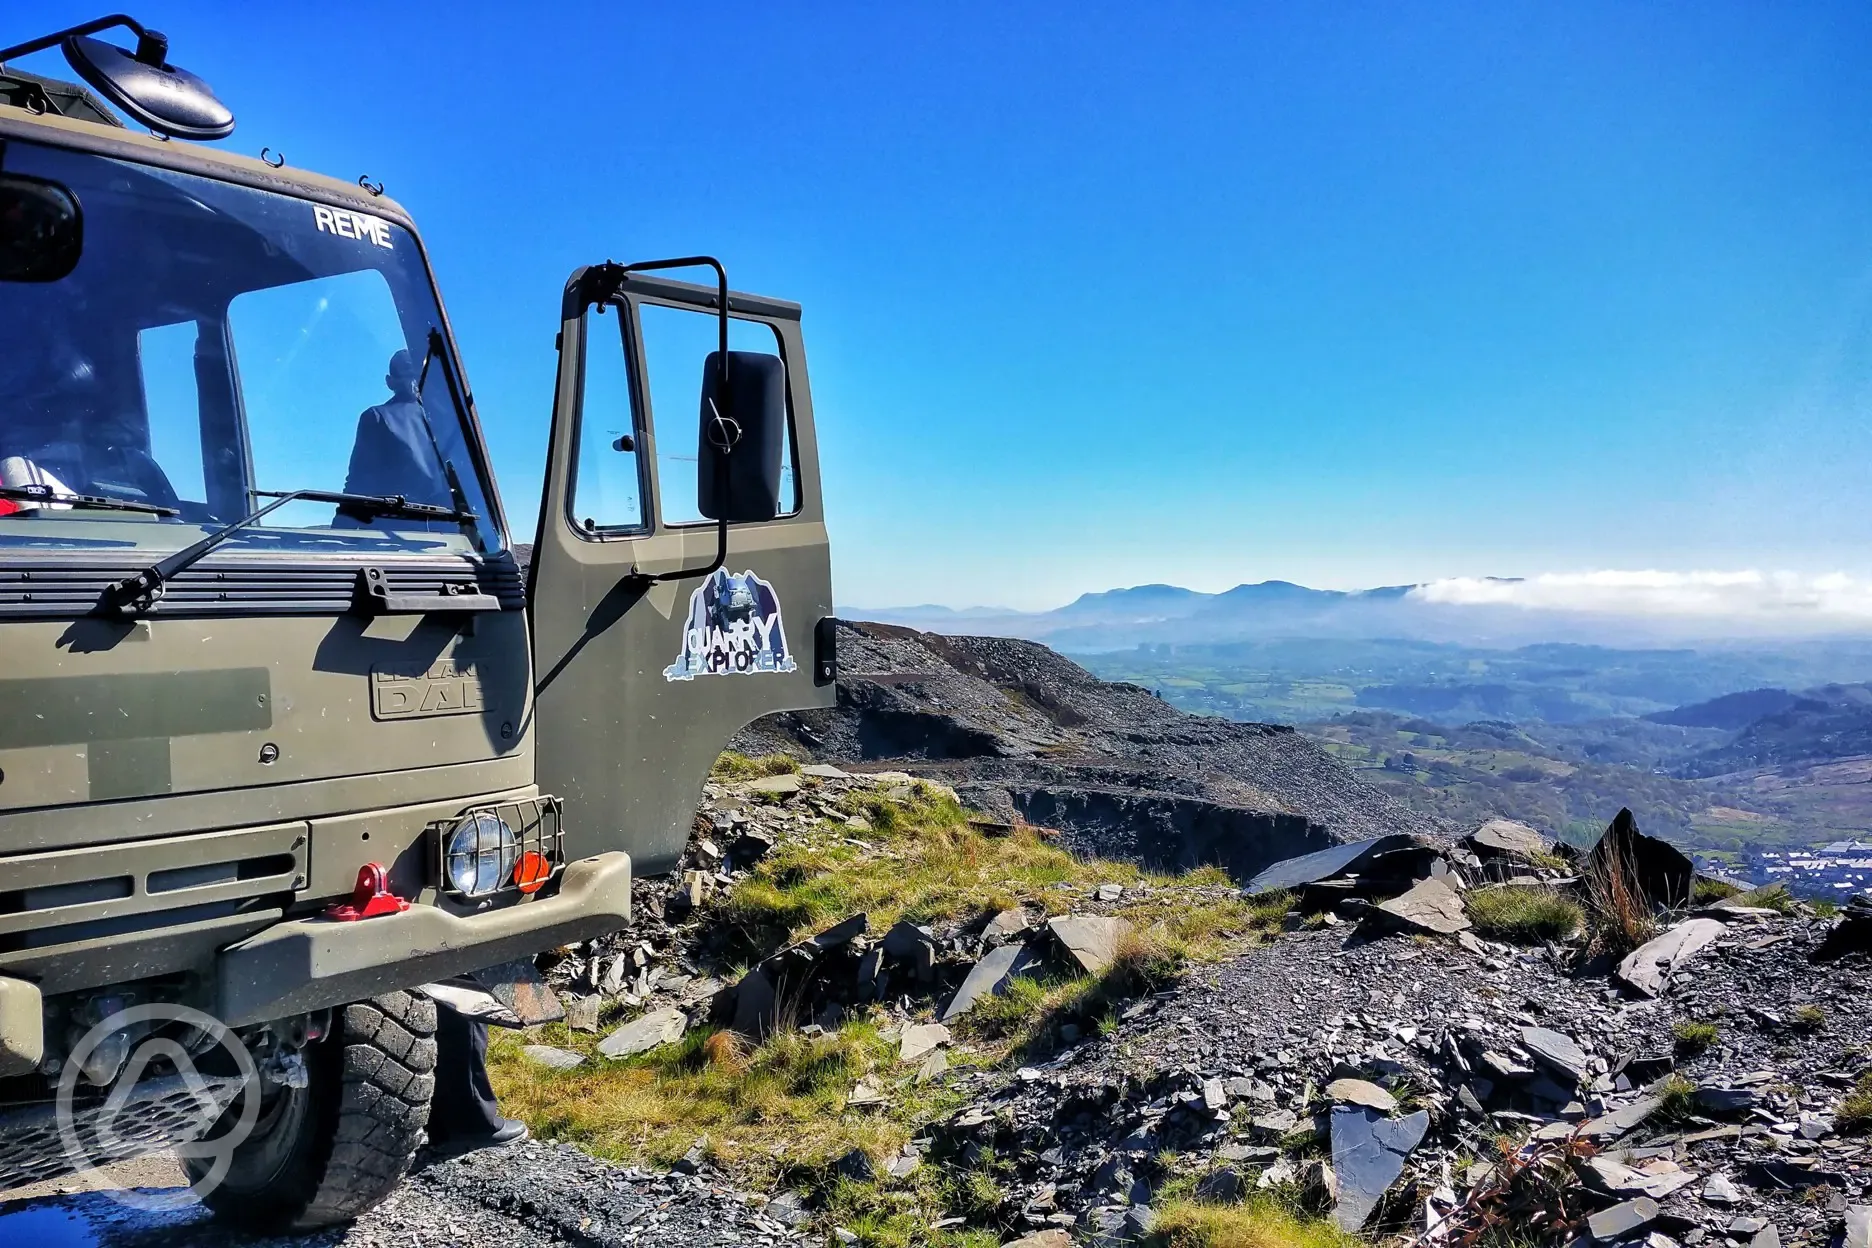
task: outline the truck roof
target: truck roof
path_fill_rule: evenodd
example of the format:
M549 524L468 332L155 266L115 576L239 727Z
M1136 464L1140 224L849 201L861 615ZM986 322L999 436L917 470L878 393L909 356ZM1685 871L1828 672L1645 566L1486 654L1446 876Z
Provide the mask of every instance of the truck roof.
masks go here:
M10 138L87 151L106 156L188 172L324 202L392 220L415 230L408 213L388 195L374 195L359 184L288 166L276 167L259 159L183 140L166 139L129 129L107 106L83 86L12 69L0 70L0 140Z

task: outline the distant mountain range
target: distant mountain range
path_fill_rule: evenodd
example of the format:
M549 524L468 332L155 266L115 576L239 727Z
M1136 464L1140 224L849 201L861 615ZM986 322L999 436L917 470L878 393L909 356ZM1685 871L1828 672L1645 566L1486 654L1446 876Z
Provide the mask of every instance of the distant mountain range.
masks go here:
M1509 646L1539 641L1567 641L1619 645L1668 643L1713 631L1708 623L1495 605L1467 605L1431 600L1420 585L1395 585L1357 591L1321 590L1273 579L1211 594L1166 584L1152 584L1085 594L1065 606L1037 613L990 607L958 609L932 605L842 609L840 615L938 633L1022 637L1071 653L1092 653L1161 644L1209 644L1289 638L1394 639ZM1496 583L1513 583L1513 578L1489 578Z
M1872 687L1865 684L1831 684L1794 693L1778 689L1760 689L1645 717L1658 722L1732 729L1739 734L1730 742L1699 754L1681 768L1681 774L1701 776L1716 775L1756 767L1782 767L1791 764L1872 755ZM1760 708L1758 715L1746 716L1754 708Z

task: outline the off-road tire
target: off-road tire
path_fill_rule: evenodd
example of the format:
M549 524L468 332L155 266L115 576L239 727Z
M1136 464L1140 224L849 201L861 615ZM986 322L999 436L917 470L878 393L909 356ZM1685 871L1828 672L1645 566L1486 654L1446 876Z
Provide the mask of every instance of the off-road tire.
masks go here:
M332 1034L307 1050L308 1087L278 1090L264 1108L256 1131L236 1151L224 1181L203 1196L204 1203L221 1219L246 1228L265 1231L306 1230L348 1222L383 1201L402 1182L421 1143L434 1088L436 1005L426 997L400 991L337 1010ZM192 1182L209 1173L212 1159L189 1159L185 1164Z

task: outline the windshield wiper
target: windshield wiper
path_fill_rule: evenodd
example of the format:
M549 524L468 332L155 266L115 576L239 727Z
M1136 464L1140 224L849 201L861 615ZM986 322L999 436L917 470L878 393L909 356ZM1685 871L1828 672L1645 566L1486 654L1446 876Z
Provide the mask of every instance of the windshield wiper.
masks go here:
M470 510L468 499L452 462L444 455L433 424L422 400L422 394L431 362L441 357L444 379L457 410L457 421L467 421L467 411L446 351L446 343L438 328L432 325L429 330L425 354L416 383L417 408L456 508L464 513ZM469 534L480 547L479 532Z
M56 494L47 486L26 486L22 487L0 487L0 498L11 500L55 504L81 509L126 511L163 516L175 516L180 514L177 509L158 505L103 496L79 494Z
M297 501L331 503L350 514L367 517L391 515L428 520L448 520L467 527L477 518L467 510L411 501L400 495L369 495L308 489L285 492L253 491L254 495L274 500L243 518L229 523L191 545L169 555L143 571L108 586L100 603L107 610L130 615L151 609L162 596L166 582L181 571L196 562L239 531L249 527L282 506Z

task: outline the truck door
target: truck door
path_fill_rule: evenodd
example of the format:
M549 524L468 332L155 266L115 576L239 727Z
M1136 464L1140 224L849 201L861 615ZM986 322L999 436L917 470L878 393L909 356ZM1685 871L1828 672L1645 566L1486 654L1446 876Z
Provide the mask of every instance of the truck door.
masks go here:
M765 713L833 705L830 567L810 394L797 304L738 294L729 295L729 356L765 383L770 401L783 378L786 417L776 500L726 529L726 559L717 567L721 481L703 438L713 436L704 377L719 366L721 284L712 289L609 264L576 271L565 289L548 466L529 581L536 692L535 750L539 786L564 799L567 859L620 848L630 853L637 873L659 874L675 867L689 836L702 782L733 733ZM754 386L736 381L735 402Z

